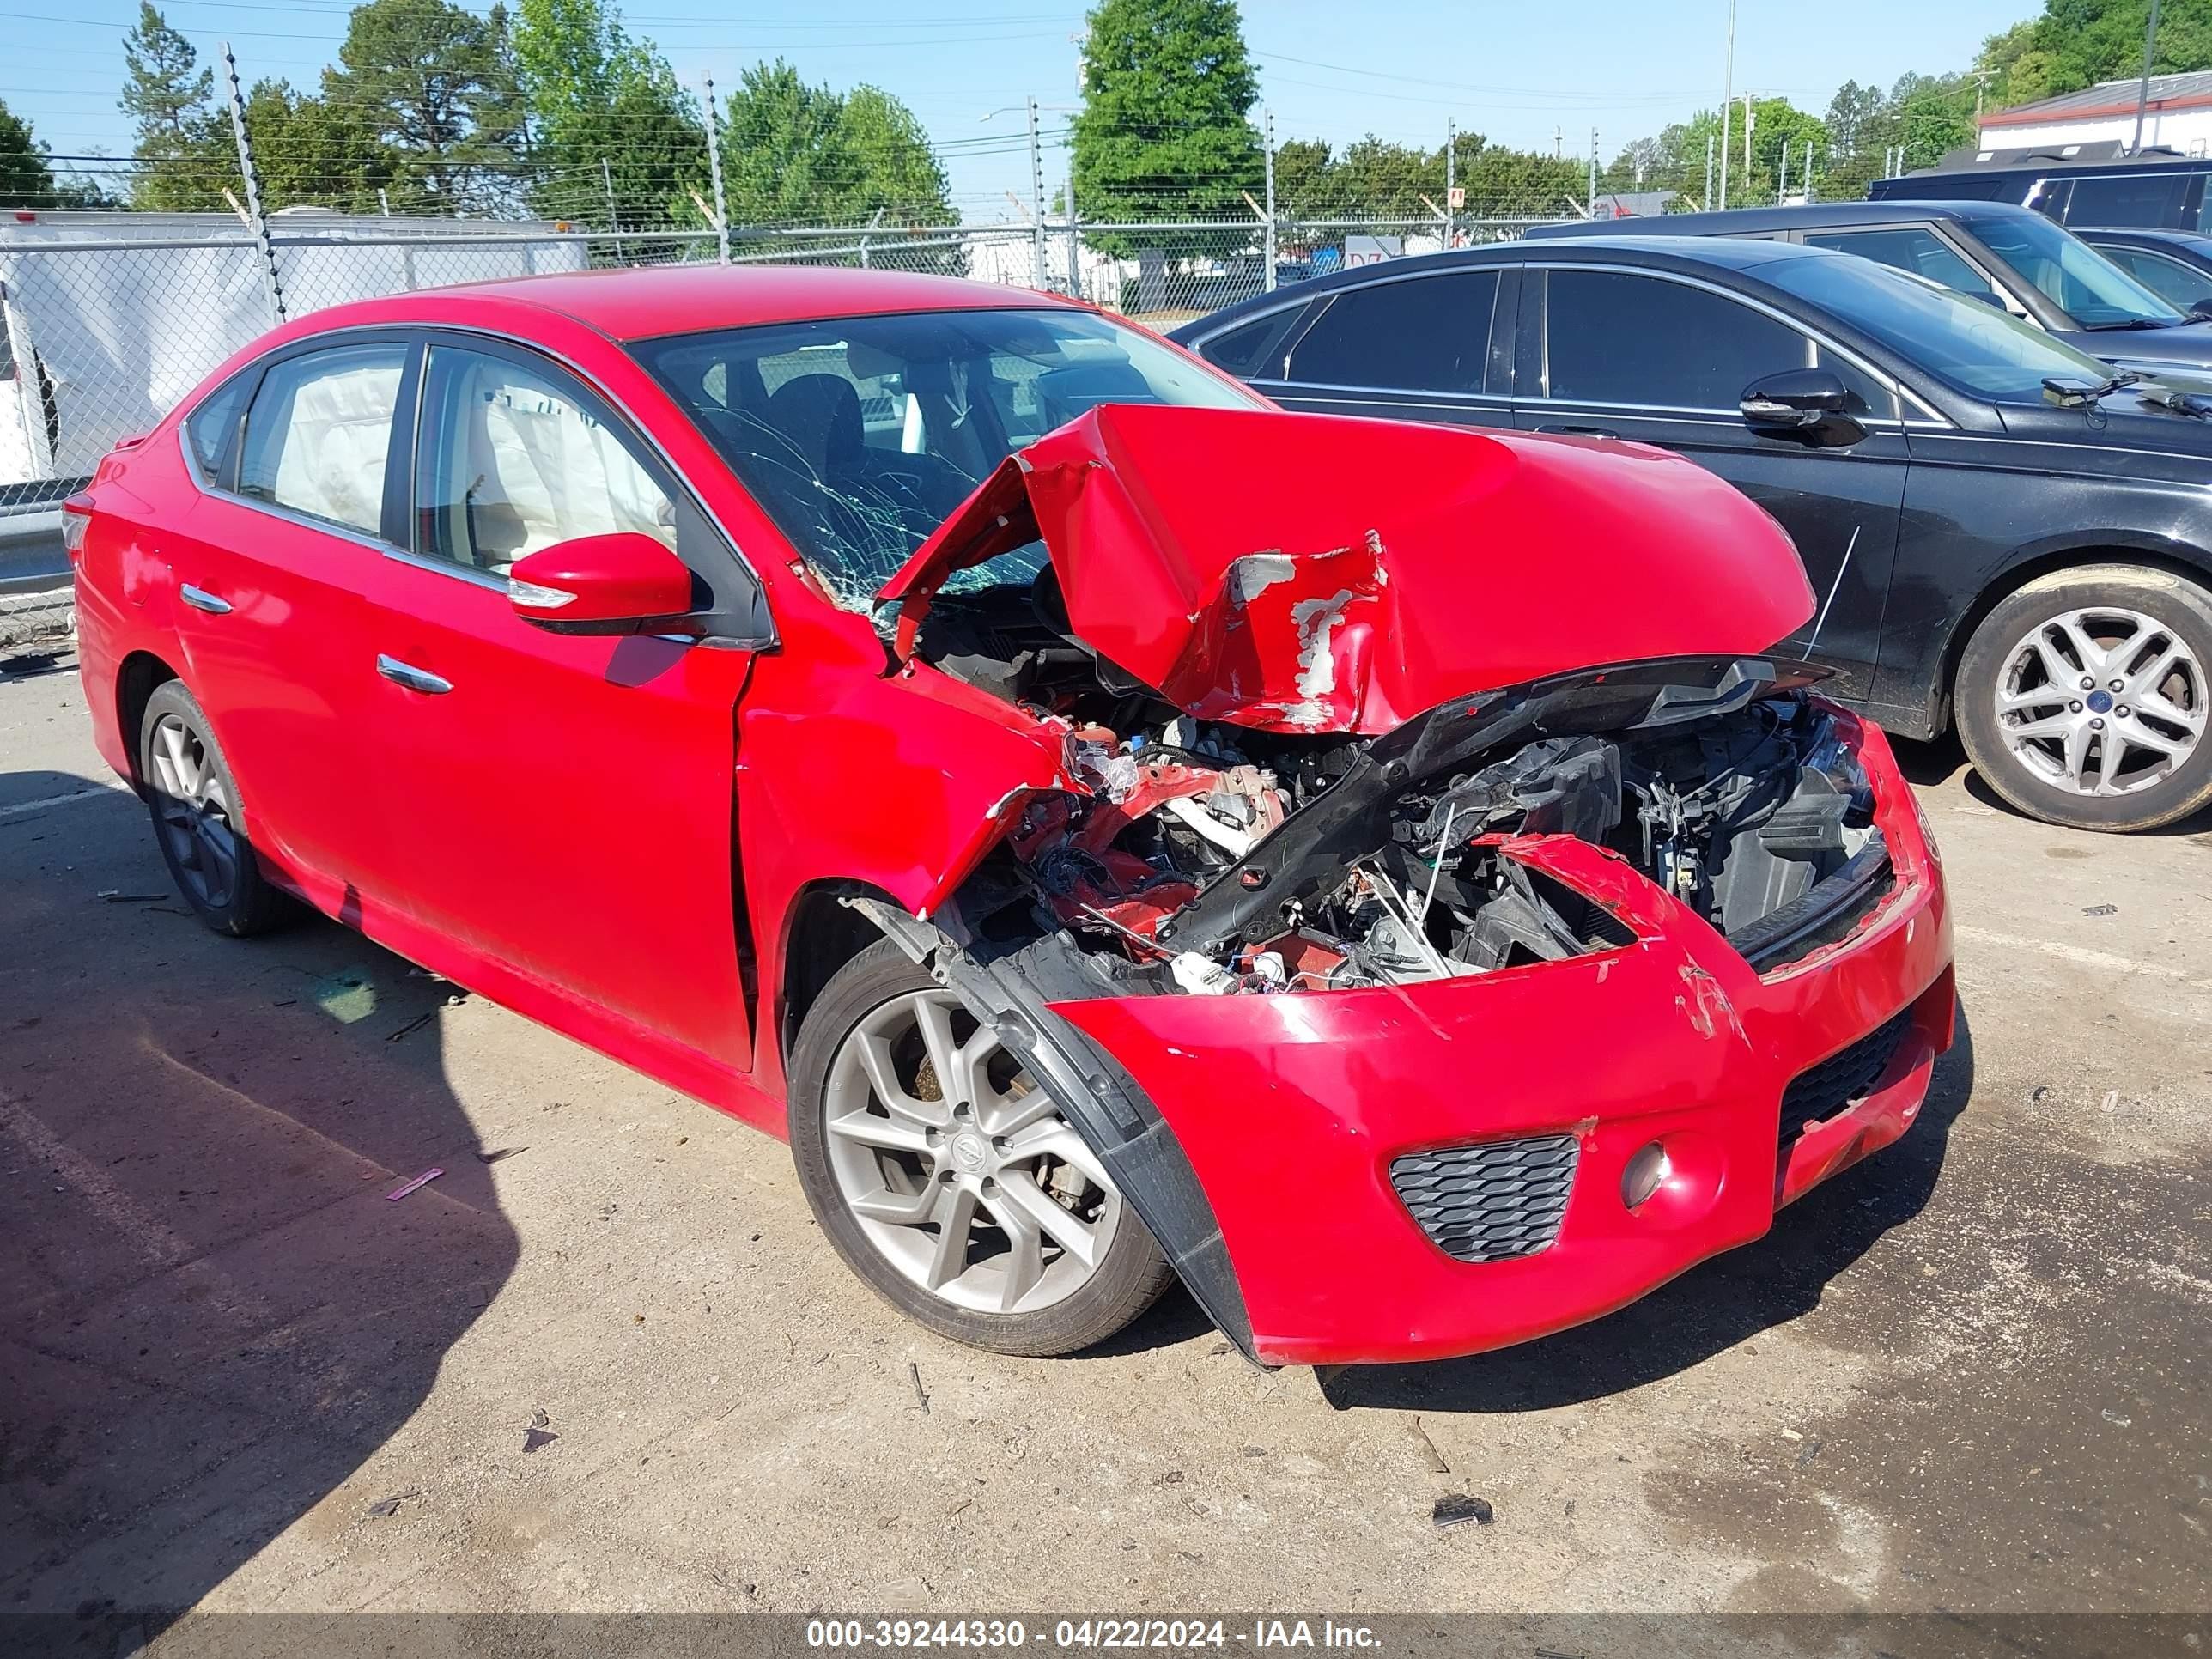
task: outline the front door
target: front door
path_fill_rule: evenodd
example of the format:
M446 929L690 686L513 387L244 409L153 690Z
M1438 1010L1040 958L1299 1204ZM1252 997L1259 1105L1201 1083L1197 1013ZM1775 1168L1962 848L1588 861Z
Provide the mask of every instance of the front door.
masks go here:
M1900 524L1908 457L1894 392L1876 378L1777 316L1709 286L1650 272L1564 264L1525 271L1515 422L1524 429L1627 439L1673 449L1722 477L1768 511L1790 536L1806 567L1814 605L1804 627L1777 647L1814 659L1837 671L1832 690L1845 701L1866 701L1871 690ZM1812 367L1833 369L1854 392L1867 434L1850 447L1818 449L1751 431L1738 408L1745 386L1771 373Z
M750 1048L733 832L734 709L751 660L748 652L655 637L574 637L550 633L518 617L506 597L506 570L525 555L580 537L632 530L664 540L707 582L727 585L735 558L662 463L601 398L562 368L517 347L439 335L426 349L407 553L388 560L373 599L370 630L381 681L386 823L407 869L401 901L417 920L520 972L734 1067L748 1064Z

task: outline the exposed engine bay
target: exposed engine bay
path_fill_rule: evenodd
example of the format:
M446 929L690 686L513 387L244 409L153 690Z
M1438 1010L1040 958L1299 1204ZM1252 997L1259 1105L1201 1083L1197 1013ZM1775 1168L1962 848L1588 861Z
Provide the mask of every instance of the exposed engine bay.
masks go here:
M1091 651L1066 626L1049 567L1033 586L939 593L915 641L919 659L1019 707L1065 737L1068 787L1018 802L999 873L1007 908L1025 908L1036 927L1060 929L1127 992L1266 994L1403 985L1571 957L1632 943L1629 927L1602 905L1511 855L1514 838L1564 835L1613 851L1715 927L1756 964L1794 959L1850 931L1888 888L1889 873L1865 775L1835 715L1805 693L1814 673L1798 665L1711 659L1632 665L1455 700L1380 736L1288 733L1194 719Z

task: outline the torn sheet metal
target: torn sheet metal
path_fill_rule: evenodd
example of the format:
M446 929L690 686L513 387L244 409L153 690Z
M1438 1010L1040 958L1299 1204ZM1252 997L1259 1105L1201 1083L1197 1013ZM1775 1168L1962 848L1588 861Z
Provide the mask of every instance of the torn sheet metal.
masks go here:
M900 653L910 656L921 616L948 575L1042 538L1076 636L1129 676L1200 717L1283 733L1378 733L1455 696L1602 664L1674 655L1756 653L1803 627L1814 600L1790 542L1769 515L1709 472L1657 450L1325 416L1152 405L1101 405L1004 463L881 589L879 599L901 603Z

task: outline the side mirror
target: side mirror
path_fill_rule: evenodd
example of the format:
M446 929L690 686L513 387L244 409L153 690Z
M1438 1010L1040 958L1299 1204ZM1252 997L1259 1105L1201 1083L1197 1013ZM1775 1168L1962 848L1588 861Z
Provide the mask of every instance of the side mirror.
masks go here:
M2188 309L2188 314L2191 319L2198 320L2212 320L2212 297L2205 297L2194 301Z
M622 532L574 539L538 550L512 565L508 575L508 599L517 616L556 634L600 635L700 632L687 616L699 606L692 573L665 544L639 532Z
M1745 389L1739 407L1744 419L1754 432L1763 435L1791 437L1820 447L1837 447L1856 442L1865 434L1864 426L1850 413L1851 394L1837 374L1827 369L1800 368L1765 376Z

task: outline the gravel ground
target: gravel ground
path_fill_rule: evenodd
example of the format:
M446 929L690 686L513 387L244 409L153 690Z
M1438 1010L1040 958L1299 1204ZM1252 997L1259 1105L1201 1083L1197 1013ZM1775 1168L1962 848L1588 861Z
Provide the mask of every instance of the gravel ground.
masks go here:
M1597 1324L1499 1355L1407 1369L1262 1373L1241 1360L1178 1293L1106 1352L1059 1363L1005 1360L950 1346L900 1322L845 1273L817 1235L779 1146L325 923L243 944L207 934L171 890L141 811L94 755L72 663L0 679L0 1610L67 1611L104 1601L223 1610L1224 1610L2203 1612L2212 1553L2212 1419L2204 1362L2212 1276L2212 836L2203 823L2130 841L2042 828L2002 810L1946 749L1909 751L1952 881L1965 1019L1926 1113L1906 1139L1785 1212L1771 1235ZM1438 1531L1431 1506L1452 1492L1487 1498L1496 1522ZM384 1194L431 1165L445 1176L397 1204Z

